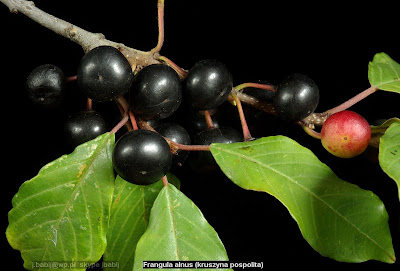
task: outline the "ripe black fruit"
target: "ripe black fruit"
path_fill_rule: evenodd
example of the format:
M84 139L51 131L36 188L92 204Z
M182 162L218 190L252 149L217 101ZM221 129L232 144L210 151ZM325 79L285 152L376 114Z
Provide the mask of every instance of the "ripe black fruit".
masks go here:
M319 101L319 91L317 86L313 80L306 76L301 74L293 74L281 82L278 86L273 102L277 114L283 119L289 121L300 121L312 113L313 113L317 106Z
M66 122L64 128L66 139L70 146L75 147L83 143L91 140L104 133L108 132L108 127L107 123L100 114L95 111L91 110L89 111L85 111L79 112L69 117Z
M38 67L33 70L29 75L26 82L26 87L29 97L35 104L40 105L46 107L55 107L59 105L65 95L65 79L64 74L62 70L56 66L50 64L46 64Z
M132 109L137 115L146 120L166 118L174 113L178 108L182 100L182 94L181 81L177 73L169 66L161 64L153 64L144 68L135 76L131 90L131 105Z
M123 135L116 143L113 153L113 166L117 173L124 179L135 184L146 185L154 183L163 177L170 170L172 159L172 155L168 144L162 136L155 132L147 130L134 130Z
M190 145L191 144L191 140L189 135L187 131L183 127L178 124L174 123L165 123L155 127L155 130L165 137L166 137L177 143L186 145ZM172 165L175 166L182 166L186 159L188 155L188 151L178 150L176 155L173 155Z
M208 145L212 143L226 143L226 144L243 141L242 135L236 130L232 128L228 127L217 128L209 129L202 131L196 134L193 138L193 144L198 145ZM202 152L191 152L191 155L189 163L190 167L195 171L201 173L211 173L219 168L215 160L210 152Z
M80 88L85 94L88 97L95 101L102 102L110 101L125 94L130 88L133 78L132 68L127 60L120 51L113 47L109 46L102 46L94 48L90 51L82 58L78 68L77 77L77 81Z
M201 110L209 110L217 107L225 101L231 92L233 85L232 76L228 69L221 63L215 60L204 60L197 63L190 69L184 82L184 86L183 90L184 96L194 109Z

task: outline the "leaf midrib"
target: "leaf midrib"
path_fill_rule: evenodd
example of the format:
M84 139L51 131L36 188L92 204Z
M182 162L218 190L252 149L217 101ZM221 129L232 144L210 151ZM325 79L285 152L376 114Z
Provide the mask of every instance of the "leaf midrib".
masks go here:
M383 86L388 84L400 82L400 79L396 79L394 80L386 81L384 82L380 80L380 83L379 84L374 86L374 87L379 88Z
M390 152L390 150L400 146L397 142L393 142L393 144L388 144L387 141L398 136L398 134L392 134L394 135L388 134L387 133L382 137L379 152L379 162L382 169L386 174L396 182L398 190L398 194L400 198L400 181L396 179L397 175L392 169L393 164L397 162L400 158L399 156L397 159L392 159L389 164L387 157L386 159L384 158L388 156L391 157L386 153ZM400 124L396 123L395 123L388 128L388 130L396 129L400 127Z
M386 61L384 62L378 62L378 63L386 65L389 65L391 69L396 75L396 79L391 79L393 80L383 82L383 70L378 64L376 67L379 71L380 76L379 79L379 84L374 87L378 88L381 87L381 86L395 82L400 82L400 78L396 70L393 66L392 60L390 59L385 55L382 57L384 57ZM374 66L374 63L373 64Z
M173 215L173 211L171 205L171 203L169 187L170 184L167 184L169 185L165 187L166 191L166 195L167 199L168 208L170 216L171 225L173 230L173 234L176 253L177 259L180 260L178 245L177 240L178 239L176 231L176 227ZM180 270L179 268L178 270Z
M326 202L320 198L314 193L294 180L288 176L277 170L268 166L268 165L264 164L257 160L247 156L240 153L234 152L227 149L221 148L215 146L211 146L218 150L222 152L225 152L229 154L238 156L239 157L247 160L253 162L262 167L264 167L284 177L293 184L294 184L301 188L306 192L307 192L316 199L328 207L331 211L350 225L358 232L369 240L376 246L386 254L391 260L395 261L395 259L384 249L374 240L364 232L360 230L360 229L345 217L338 212L330 205ZM261 191L264 192L268 192L266 191Z
M67 210L71 203L71 201L75 196L75 195L80 187L81 189L81 184L83 180L84 180L87 173L93 164L93 163L96 159L98 155L98 153L106 143L108 143L109 138L111 134L109 133L103 140L103 142L99 145L98 145L96 149L93 153L92 158L89 165L84 169L84 171L80 177L80 179L75 186L73 191L68 201L65 206L65 207L58 220L57 221L56 226L53 228L58 230L59 225ZM49 246L51 240L48 237L46 247L43 253L42 259L41 261L43 262ZM93 247L91 245L91 250L90 255L93 251ZM87 160L85 161L89 160L91 159L85 159ZM40 266L39 269L37 270L40 270Z

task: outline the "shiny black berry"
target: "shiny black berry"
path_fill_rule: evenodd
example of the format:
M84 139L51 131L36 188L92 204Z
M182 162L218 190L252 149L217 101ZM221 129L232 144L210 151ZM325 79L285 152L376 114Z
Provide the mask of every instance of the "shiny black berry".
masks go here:
M182 92L181 81L177 73L169 66L161 64L153 64L142 69L134 78L131 90L131 105L132 109L137 115L146 120L157 119L163 119L173 114L178 108L182 100Z
M148 185L154 183L162 178L170 169L172 160L172 155L168 144L164 138L159 134L155 132L147 130L134 130L123 135L117 142L113 151L113 165L116 172L125 180L135 184L144 185Z
M300 74L293 74L285 79L278 85L276 93L274 97L273 103L276 112L283 120L292 121L300 121L312 113L313 113L317 106L319 101L319 91L315 82L307 76Z
M223 127L219 128L208 129L203 131L196 134L193 138L193 144L198 145L209 145L212 143L226 143L226 144L243 141L243 137L241 133L234 129L229 127ZM197 151L199 152L191 152L191 155L189 163L190 167L195 171L199 173L210 173L214 172L219 168L215 160L210 152Z
M110 101L125 94L131 87L133 76L132 68L127 60L121 52L115 48L110 46L101 46L95 48L90 51L82 58L78 68L77 77L77 81L80 88L85 94L88 97L95 101L102 102Z
M207 110L215 108L222 104L228 98L233 86L232 76L226 66L215 60L204 60L195 64L189 71L186 78L185 78L183 90L185 102L189 103L195 110Z
M95 111L91 110L89 111L85 111L79 112L69 117L65 123L64 129L66 140L71 147L75 147L83 143L91 140L104 133L108 132L109 128L107 123L101 115Z
M26 82L26 87L28 94L29 98L36 104L41 106L50 108L58 106L61 102L65 94L65 79L64 74L62 70L56 66L50 64L46 64L38 67L33 70L29 75Z
M184 128L178 124L174 123L165 123L155 127L155 130L161 134L161 135L170 139L175 142L180 144L189 145L191 144L191 140L189 135L185 128ZM186 159L188 155L188 151L178 150L176 155L173 155L172 165L174 166L178 166L178 167L182 166Z

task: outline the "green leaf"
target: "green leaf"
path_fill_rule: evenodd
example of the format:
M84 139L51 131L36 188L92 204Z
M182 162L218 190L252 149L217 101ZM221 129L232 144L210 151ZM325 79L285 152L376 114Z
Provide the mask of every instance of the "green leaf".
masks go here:
M106 237L111 203L114 186L114 175L111 158L114 141L114 134L106 133L91 141L77 147L71 154L63 156L43 167L36 177L22 184L18 192L12 200L13 207L8 216L9 220L9 225L6 231L7 240L13 248L21 251L25 269L31 270L41 262L74 262L78 265L70 270L86 270L78 267L81 262L95 263L100 259L106 247Z
M236 184L245 189L267 192L283 203L297 223L303 236L316 251L323 255L340 261L351 262L361 262L372 259L390 263L395 262L395 257L388 225L388 215L383 204L378 197L371 192L363 190L357 186L346 182L340 179L310 151L289 138L281 136L276 136L256 140L251 142L228 144L212 144L210 149L217 162L225 174Z
M162 189L155 202L151 211L149 224L146 231L137 244L134 267L134 270L142 270L142 262L152 260L163 260L167 261L182 260L196 261L205 260L226 261L228 258L224 247L216 232L208 223L201 212L193 202L171 184Z
M104 263L110 264L118 262L119 266L119 270L132 270L134 261L134 257L137 243L145 231L149 222L150 211L153 204L159 193L163 187L163 182L161 180L151 185L137 185L127 182L118 176L116 180L109 227L107 235L107 247L103 257ZM178 187L180 184L179 180L172 174L168 174L168 181ZM115 270L115 266L110 268L104 268L104 271L109 270Z
M381 137L379 151L379 159L380 165L383 171L396 182L398 187L399 193L400 198L400 123L393 123L386 131L384 135Z
M388 119L381 124L376 126L371 126L371 132L372 134L377 133L384 133L388 127L394 123L400 123L400 119L398 118L391 118L389 119Z
M385 53L379 53L374 56L373 61L369 63L369 69L368 73L370 84L375 87L382 90L400 93L400 65L392 59Z

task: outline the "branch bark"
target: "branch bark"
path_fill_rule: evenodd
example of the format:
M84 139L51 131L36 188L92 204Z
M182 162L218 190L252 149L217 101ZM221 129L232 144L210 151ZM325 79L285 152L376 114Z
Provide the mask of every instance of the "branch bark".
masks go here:
M255 108L268 113L271 114L276 115L275 111L272 105L273 104L271 104L261 101L258 99L254 97L233 89L231 93L239 98L241 102L249 105ZM231 97L228 97L228 99L230 99L235 100Z
M22 13L34 21L60 35L67 38L81 46L85 53L96 47L105 45L114 47L120 50L129 61L134 71L139 70L143 67L153 64L157 64L164 60L170 65L176 69L182 79L186 76L186 72L178 67L171 61L166 58L159 55L158 53L162 46L164 38L164 27L163 23L164 9L164 0L158 0L159 30L159 38L157 46L153 50L147 51L141 51L113 41L107 40L103 34L90 32L77 26L45 12L35 6L34 2L23 0L0 0L0 2L7 6L12 13ZM377 90L376 88L372 87L339 106L322 113L314 113L300 122L309 128L313 129L314 125L321 126L329 115L335 112L343 110L349 107ZM275 91L274 86L263 86L259 84L248 83L243 84L232 90L232 94L236 96L242 102L258 109L274 115L276 114L272 105L261 101L254 97L248 95L239 91L242 87L256 86L268 90Z
M96 47L105 45L114 47L118 49L123 53L130 63L133 70L152 64L160 63L157 52L146 52L131 48L123 44L112 41L106 39L104 35L100 33L93 33L79 27L45 12L35 6L34 2L23 0L0 0L0 2L7 6L12 13L21 13L48 29L80 45L83 49L85 53Z

